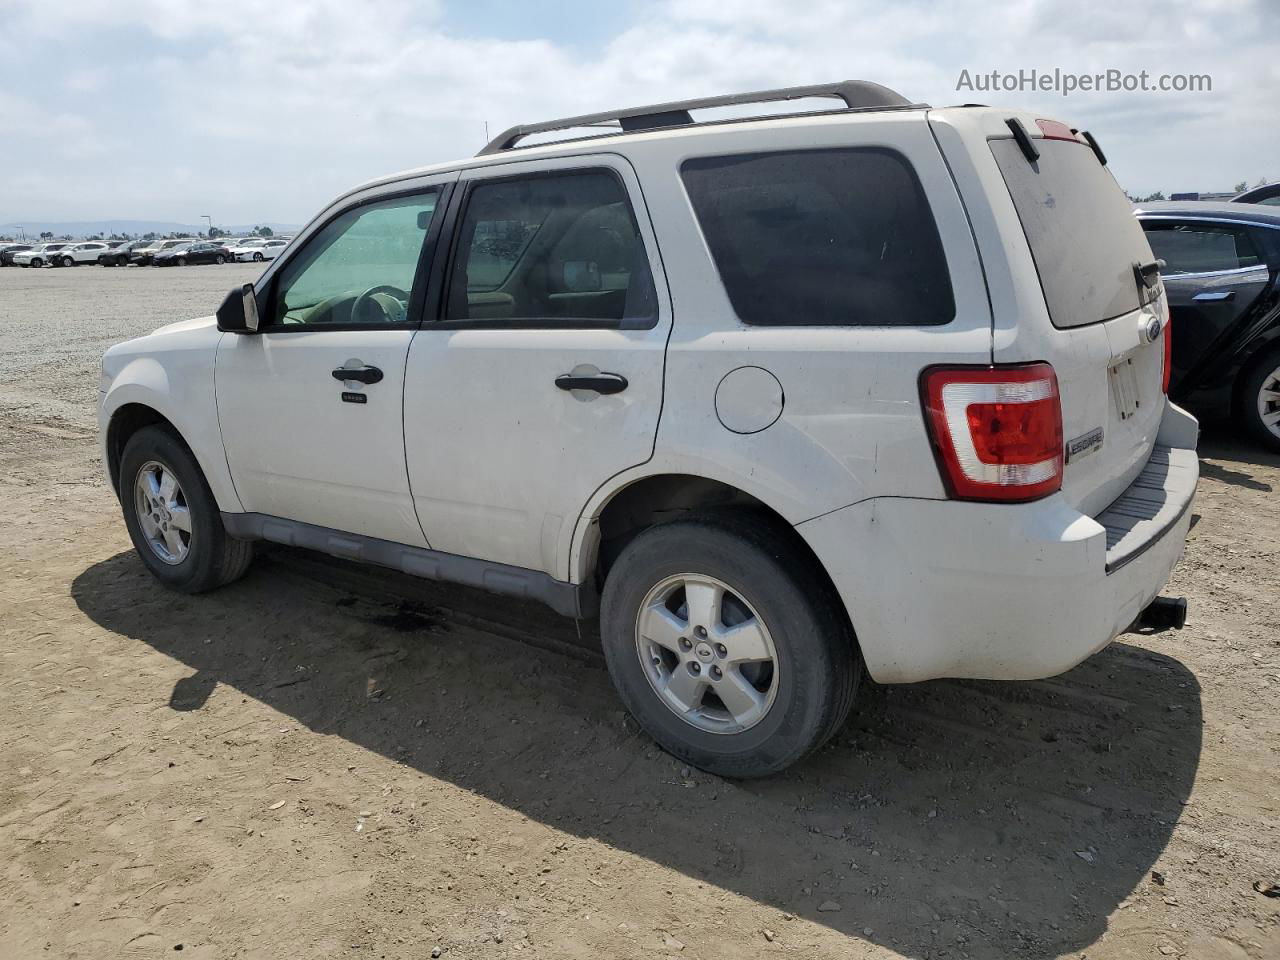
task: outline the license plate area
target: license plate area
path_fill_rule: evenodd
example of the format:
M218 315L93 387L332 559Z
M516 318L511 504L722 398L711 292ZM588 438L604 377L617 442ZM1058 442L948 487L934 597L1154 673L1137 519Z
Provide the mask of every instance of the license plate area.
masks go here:
M1141 401L1137 371L1132 359L1128 358L1111 365L1108 372L1108 378L1112 400L1120 420L1126 421L1137 413Z

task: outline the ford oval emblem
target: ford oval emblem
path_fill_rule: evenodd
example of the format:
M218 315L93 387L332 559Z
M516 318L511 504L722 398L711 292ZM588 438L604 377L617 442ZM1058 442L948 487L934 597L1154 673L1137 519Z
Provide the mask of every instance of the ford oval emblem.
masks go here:
M1152 317L1147 320L1142 329L1143 341L1146 343L1152 343L1159 337L1161 330L1161 325L1159 319L1155 317Z

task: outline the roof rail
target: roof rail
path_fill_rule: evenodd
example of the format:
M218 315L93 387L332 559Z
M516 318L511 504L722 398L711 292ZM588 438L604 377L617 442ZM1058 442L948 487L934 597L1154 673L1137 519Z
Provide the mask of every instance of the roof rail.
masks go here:
M841 99L847 109L869 109L906 107L914 105L895 91L874 82L850 80L840 82L716 96L615 110L511 127L489 142L478 155L482 156L515 148L520 140L532 134L577 128L607 125L614 132L628 132L692 124L691 110L759 103L779 102L799 99L825 97Z

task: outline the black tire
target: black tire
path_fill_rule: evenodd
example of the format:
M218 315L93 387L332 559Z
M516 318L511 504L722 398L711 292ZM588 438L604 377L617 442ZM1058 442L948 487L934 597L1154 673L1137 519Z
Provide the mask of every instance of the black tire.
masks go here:
M216 264L221 265L226 262L226 258L221 254L215 255L215 260Z
M668 752L700 769L725 777L746 778L769 776L797 762L829 739L845 721L863 671L854 639L823 570L767 517L748 514L709 513L658 525L641 533L624 549L608 573L602 599L601 632L608 669L624 703L643 728ZM692 574L716 579L747 603L766 625L777 654L776 690L772 704L754 725L733 733L711 732L687 722L659 696L642 663L636 639L637 616L648 593L668 578Z
M43 261L39 258L33 258L29 265L34 268L43 266Z
M254 262L262 262L264 259L262 252L255 252L252 258Z
M225 531L216 502L198 465L186 445L166 426L147 426L134 433L126 443L121 459L119 481L120 499L128 532L141 560L154 576L168 587L184 593L200 593L229 583L244 575L252 559L252 542L230 537ZM190 514L191 528L187 555L179 563L167 563L157 555L143 532L139 519L135 484L141 470L150 462L159 463L176 476Z
M1271 349L1253 363L1241 384L1239 399L1240 414L1249 432L1258 443L1271 450L1280 452L1280 435L1264 421L1259 405L1264 387L1275 389L1276 385L1270 381L1278 379L1276 375L1280 367L1280 349ZM1270 401L1269 412L1280 411L1280 402Z
M63 267L72 267L76 265L76 263L74 259L70 257L64 257L62 263Z
M178 257L175 264L181 267L187 265L187 261L185 257Z

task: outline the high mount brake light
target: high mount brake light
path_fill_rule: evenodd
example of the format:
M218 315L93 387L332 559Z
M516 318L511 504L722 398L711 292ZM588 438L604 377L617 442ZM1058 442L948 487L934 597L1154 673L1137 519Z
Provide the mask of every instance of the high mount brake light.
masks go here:
M1081 143L1074 130L1065 124L1058 121L1037 118L1036 123L1042 134L1044 139L1057 140L1063 140L1077 143Z
M1045 363L998 366L942 366L926 368L921 375L921 390L927 423L943 479L952 499L1019 502L1040 499L1060 489L1063 475L1063 427L1058 383L1052 366Z

